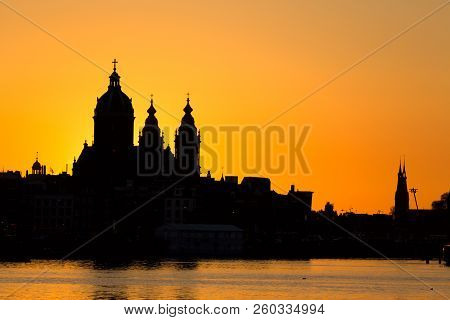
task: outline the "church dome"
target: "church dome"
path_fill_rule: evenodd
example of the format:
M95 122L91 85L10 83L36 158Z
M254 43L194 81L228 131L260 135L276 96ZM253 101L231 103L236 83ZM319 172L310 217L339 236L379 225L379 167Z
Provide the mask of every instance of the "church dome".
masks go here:
M36 159L36 160L32 166L32 170L39 170L37 171L41 170L42 167L39 161Z
M95 111L96 114L105 112L124 113L133 113L133 109L131 101L129 97L118 88L114 88L109 87L107 92L105 93L98 99L97 104Z
M95 110L95 115L101 114L118 113L126 113L133 114L134 112L132 105L131 99L121 90L120 81L120 77L116 71L115 66L113 71L109 78L110 78L110 83L107 91L101 97L97 99L97 104Z
M190 99L188 95L187 102L187 103L183 110L185 113L181 121L181 126L186 125L190 126L195 127L195 122L193 117L191 113L192 113L193 110L191 106L190 105Z

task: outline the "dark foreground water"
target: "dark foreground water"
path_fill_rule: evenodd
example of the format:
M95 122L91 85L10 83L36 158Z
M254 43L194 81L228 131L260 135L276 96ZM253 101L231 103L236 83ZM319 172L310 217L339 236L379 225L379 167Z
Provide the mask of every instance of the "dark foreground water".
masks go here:
M450 268L433 262L427 265L422 261L405 260L394 262L435 289L431 290L422 283L390 262L381 260L357 260L321 259L304 261L266 260L202 260L193 262L173 261L151 262L133 262L125 264L108 264L89 261L73 261L59 262L52 260L35 260L31 262L0 262L0 298L15 299L443 299L443 295L450 297Z

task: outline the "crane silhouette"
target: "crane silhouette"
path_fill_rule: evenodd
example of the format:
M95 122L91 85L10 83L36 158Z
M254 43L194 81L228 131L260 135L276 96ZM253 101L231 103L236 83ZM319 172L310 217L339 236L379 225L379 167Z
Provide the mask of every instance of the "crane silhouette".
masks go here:
M418 190L418 189L413 187L413 189L412 187L409 191L414 195L414 198L417 210L419 210L418 206L417 197L416 199L416 194Z

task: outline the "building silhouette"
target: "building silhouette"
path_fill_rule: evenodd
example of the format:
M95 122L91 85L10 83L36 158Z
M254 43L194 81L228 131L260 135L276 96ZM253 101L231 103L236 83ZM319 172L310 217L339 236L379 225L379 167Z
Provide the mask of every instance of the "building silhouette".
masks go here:
M175 135L175 167L177 174L186 175L191 175L194 177L199 177L200 175L199 155L200 147L200 134L195 125L195 121L192 115L193 108L190 105L190 99L188 95L187 99L187 103L183 110L185 113L181 120L180 126Z
M269 253L275 244L287 248L299 242L307 219L311 212L312 192L292 189L287 195L279 194L271 190L271 179L258 177L244 177L240 183L237 176L228 176L216 181L211 175L201 176L199 163L201 137L193 116L193 108L188 94L179 126L175 132L174 153L165 141L156 116L157 112L152 96L147 111L147 116L135 146L133 136L135 119L132 99L122 90L115 60L106 92L97 100L94 110L94 138L91 146L85 140L80 155L74 159L71 176L67 171L57 175L46 173L46 166L41 164L38 159L33 163L31 173L22 178L19 174L3 175L14 182L15 190L8 198L8 209L17 200L17 210L12 210L6 219L18 226L17 235L30 251L38 255L59 250L91 238L106 229L103 235L83 251L94 255L135 254L177 253L206 254L235 255L250 247L254 253ZM134 212L128 218L122 219L128 212ZM140 206L150 199L154 199L148 205Z
M94 113L94 141L90 147L85 141L81 154L73 163L73 175L88 183L98 183L119 186L138 177L164 177L189 175L196 179L200 177L199 155L200 149L200 133L196 127L188 95L180 125L175 134L175 155L168 145L164 150L164 138L160 130L152 97L143 129L140 133L137 146L133 146L134 118L134 111L131 100L122 90L120 83L120 78L116 68L116 60L114 60L114 69L109 78L109 85L107 90L97 101Z
M36 159L32 166L32 171L31 171L33 175L45 175L46 173L46 167L45 165L41 165L38 158L38 153L36 156ZM27 173L28 175L28 172Z
M400 161L399 169L397 175L397 186L395 194L394 220L398 220L407 216L409 212L409 195L407 183L406 165L404 161L403 165L403 169Z
M390 215L377 215L346 213L338 215L330 203L321 211L311 212L313 192L298 190L294 184L286 195L273 191L270 178L252 177L223 176L217 181L209 172L204 176L200 174L200 152L201 136L194 120L190 97L187 97L179 126L175 132L174 153L169 147L159 126L156 110L152 96L147 111L148 115L138 138L138 144L134 145L134 111L132 100L122 90L115 59L107 90L97 101L94 111L94 142L90 145L85 141L78 157L74 159L71 176L67 171L56 175L36 158L24 177L17 171L0 172L0 256L45 256L66 254L67 250L88 242L79 253L83 257L111 257L172 255L204 255L262 257L336 257L373 256L373 252L333 224L338 224L390 256L420 257L437 254L442 243L450 238L450 216L447 196L435 204L436 210L409 210L409 198L405 163L399 167L395 197L394 222Z

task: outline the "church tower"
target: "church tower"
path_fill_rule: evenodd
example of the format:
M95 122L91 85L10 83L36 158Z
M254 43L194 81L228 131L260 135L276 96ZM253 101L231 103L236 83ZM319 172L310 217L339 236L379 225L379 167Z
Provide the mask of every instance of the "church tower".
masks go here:
M138 175L148 176L149 175L157 175L161 174L163 163L163 138L159 127L157 118L155 116L156 110L153 104L153 96L150 101L150 106L148 110L148 116L141 134L139 138L139 147L138 152L139 160Z
M122 92L120 84L120 77L116 69L117 62L114 58L113 64L114 64L113 72L110 76L110 81L107 92L97 99L97 103L94 116L94 145L95 149L101 152L116 154L117 153L127 153L133 145L134 115L134 111L131 100L126 94Z
M199 177L200 173L199 157L200 139L200 134L195 125L194 119L191 113L193 110L190 104L190 99L188 94L186 105L183 110L185 113L181 121L181 124L175 135L175 173L182 176L187 175L192 175L195 177Z
M113 64L114 66L113 71L109 78L109 85L107 90L97 101L94 113L94 140L92 145L88 146L87 142L84 143L83 149L78 159L74 161L73 168L73 174L91 183L106 185L123 185L128 178L133 178L136 174L136 168L135 149L133 145L134 115L134 111L131 100L126 94L122 92L120 84L120 78L116 68L117 61L114 59Z
M407 184L406 165L404 161L403 165L403 169L400 161L399 169L397 175L398 176L397 187L395 194L395 200L394 219L398 219L407 214L409 210L409 196Z

